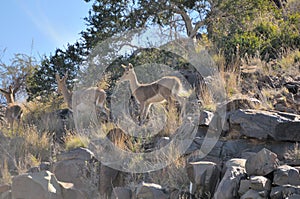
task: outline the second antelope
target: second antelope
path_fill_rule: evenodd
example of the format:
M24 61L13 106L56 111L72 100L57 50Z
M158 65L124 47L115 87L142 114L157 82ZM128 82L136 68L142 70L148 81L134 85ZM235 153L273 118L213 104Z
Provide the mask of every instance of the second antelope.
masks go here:
M152 104L156 103L160 103L166 101L170 102L172 100L176 100L180 105L183 109L184 103L184 97L187 97L188 93L184 90L181 82L179 78L175 76L166 76L154 82L146 84L142 84L138 82L136 74L131 63L127 66L123 65L122 66L125 70L125 74L121 77L120 81L129 81L132 94L140 105L140 122L143 123L147 116L149 110Z
M74 93L69 90L66 85L66 81L68 77L68 73L66 73L61 79L58 74L56 74L56 78L58 86L58 92L62 94L66 103L67 103L69 109L71 109L77 116L79 112L85 112L90 111L94 109L93 105L102 108L107 115L107 109L105 106L106 98L106 94L104 90L99 88L100 87L92 87L76 91Z
M4 117L6 118L9 125L9 128L11 128L13 133L14 127L14 121L17 121L18 126L18 128L21 121L21 119L23 115L23 111L21 106L17 104L15 104L14 93L14 88L11 86L9 86L9 90L7 91L3 89L0 89L0 91L5 97L7 101L7 105Z

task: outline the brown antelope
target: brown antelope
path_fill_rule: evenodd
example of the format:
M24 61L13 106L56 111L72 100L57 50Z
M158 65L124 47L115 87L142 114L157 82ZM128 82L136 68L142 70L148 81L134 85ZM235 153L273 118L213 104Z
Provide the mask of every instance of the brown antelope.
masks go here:
M68 89L66 85L66 81L68 77L68 73L65 74L64 77L60 78L59 74L56 73L57 87L58 85L57 91L58 89L58 93L62 94L65 102L70 110L72 110L72 92Z
M71 109L76 115L80 112L84 112L91 111L94 109L93 105L102 108L107 115L107 109L105 105L106 99L106 94L104 90L99 88L100 87L91 87L89 88L76 91L74 93L69 90L66 85L66 81L68 77L68 73L66 73L61 79L58 74L56 74L56 78L58 85L58 92L62 94L66 103L67 103L69 109Z
M4 115L9 125L9 128L11 128L13 132L14 122L15 121L17 121L18 125L19 126L21 119L23 115L23 111L21 106L17 104L15 104L14 97L14 90L12 86L9 86L9 90L7 91L3 89L0 89L0 91L5 97L7 101L7 105L5 113L5 115Z
M179 78L174 76L165 76L158 80L151 83L143 84L139 83L135 72L131 63L127 66L123 65L122 66L125 70L125 74L121 77L120 81L129 81L132 94L140 105L140 122L143 123L147 116L149 110L152 104L157 103L161 103L165 101L171 102L171 100L176 100L182 107L185 99L182 97L186 97L190 94L183 90L182 84Z

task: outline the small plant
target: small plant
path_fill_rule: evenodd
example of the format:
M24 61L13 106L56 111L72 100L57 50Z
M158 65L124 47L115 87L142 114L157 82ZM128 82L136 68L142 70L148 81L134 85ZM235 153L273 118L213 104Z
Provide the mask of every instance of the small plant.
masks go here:
M300 63L300 51L298 50L294 50L296 51L288 51L283 55L282 59L279 60L278 65L280 65L284 72L285 71L289 69L290 69L291 74L293 74L298 62L298 66Z
M186 161L184 157L181 157L168 166L164 168L161 170L151 173L150 174L150 180L164 187L175 187L180 190L188 191L187 189L189 186L190 181L187 175L186 168ZM162 179L161 176L165 176Z
M165 111L166 117L167 115L166 122L164 128L159 134L159 136L160 136L168 137L175 133L177 128L180 127L181 123L180 109L184 108L182 107L177 107L175 103L173 102L169 103L168 104Z
M2 184L10 184L12 179L12 177L9 171L8 166L7 160L5 156L3 159L2 165L0 167L0 172L1 170L0 175L1 175L0 182Z
M210 111L215 111L216 109L216 104L213 99L212 93L210 91L207 86L206 86L202 88L200 92L200 94L201 98L200 96L201 105L202 109Z
M84 137L80 135L73 135L66 138L65 146L66 150L70 150L80 147L85 147L86 149L87 145L88 147L89 141L87 137Z

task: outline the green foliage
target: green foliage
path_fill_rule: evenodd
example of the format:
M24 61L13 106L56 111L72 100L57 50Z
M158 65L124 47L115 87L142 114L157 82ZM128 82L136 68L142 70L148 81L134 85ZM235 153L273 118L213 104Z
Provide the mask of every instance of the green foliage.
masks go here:
M49 58L45 56L41 62L40 67L36 68L33 74L28 77L27 85L28 101L30 101L39 96L46 100L49 99L49 95L52 95L55 90L56 92L57 82L56 84L55 74L58 73L61 77L68 71L69 79L67 82L69 88L71 89L74 83L74 80L76 76L80 66L83 60L82 56L83 52L81 48L77 42L75 45L69 45L65 51L58 49L56 50L54 55Z
M69 45L66 50L56 50L55 55L44 59L41 65L30 78L28 91L30 100L37 96L44 96L47 100L47 96L55 91L56 85L54 76L57 71L62 75L67 71L70 75L68 83L69 88L73 87L74 79L75 75L79 75L80 79L79 85L86 85L90 86L96 84L95 80L102 81L97 79L99 66L95 64L90 64L88 57L94 53L97 45L116 35L121 36L123 32L143 27L153 27L158 24L162 29L163 34L167 34L168 30L172 30L179 34L184 34L188 37L194 37L201 32L207 32L208 38L213 41L217 49L226 56L225 59L227 64L237 60L238 56L247 55L252 56L258 53L267 60L279 57L283 49L290 48L299 48L300 42L299 29L300 25L299 20L299 12L290 11L286 12L278 5L278 1L274 0L235 0L211 1L203 0L199 1L193 0L114 0L84 0L87 2L92 2L92 6L85 20L87 28L81 32L81 39L75 45ZM113 85L113 83L122 72L120 68L120 63L129 57L119 57L115 55L120 49L111 50L115 48L108 43L106 48L96 50L96 54L107 50L107 60L100 60L101 64L105 65L110 65L105 80L111 78L112 82L106 82L110 85ZM83 63L87 65L83 68L79 68ZM147 63L146 59L141 59L143 63ZM148 53L145 57L152 59ZM128 37L123 39L128 41ZM110 62L115 59L114 63Z
M175 28L179 31L185 32L189 37L196 33L189 29L187 24L192 25L189 19L196 24L201 22L207 13L209 5L207 1L185 0L165 0L167 1L154 0L94 0L92 8L89 12L89 16L84 19L87 21L88 28L84 31L82 31L82 37L84 38L85 46L89 49L97 44L97 42L102 41L116 34L120 34L125 31L157 24L162 27ZM184 17L185 13L188 17L190 10L194 12L192 17L185 19ZM174 26L174 15L181 16L181 18L177 17L178 21ZM197 32L203 25L198 24L195 31ZM86 2L90 2L92 0L85 0Z
M80 147L87 147L89 143L89 142L88 138L80 136L73 135L75 136L69 136L67 140L66 141L65 146L66 150L69 150L67 151Z
M29 77L37 67L37 62L35 58L25 54L22 54L18 53L20 54L15 54L9 64L5 63L0 60L0 77L1 81L0 84L0 88L1 88L7 91L9 86L13 86L14 90L14 93L16 93L15 97L20 98L24 97L26 94L26 83ZM4 99L0 98L1 102L5 100Z
M81 39L75 45L71 45L65 50L56 50L55 55L44 59L40 67L35 71L34 75L30 78L28 91L30 100L38 96L41 96L46 99L54 91L56 86L54 75L57 71L62 75L66 70L71 74L69 79L73 79L76 73L80 78L79 86L91 86L98 82L91 82L97 80L97 78L100 67L89 63L88 56L95 52L96 46L114 35L122 36L122 32L143 27L150 27L157 24L161 27L163 27L162 31L169 29L183 33L190 37L194 37L203 26L204 16L208 13L209 9L208 1L184 0L168 0L164 1L156 0L101 0L84 0L87 2L92 2L92 6L85 20L87 25L87 29L81 32ZM107 66L114 57L114 53L109 51L114 48L109 43L107 49L100 49L95 53L100 53L108 51L108 60L101 60L100 63ZM116 66L112 62L108 76L111 75L115 76L115 73L120 74L120 63ZM81 73L77 71L83 62L88 65L81 69ZM69 80L68 85L71 89L74 83ZM124 58L116 58L116 63Z
M286 13L283 9L279 9L273 2L273 4L268 1L234 0L227 0L222 2L217 6L222 12L223 16L221 17L217 14L208 19L208 29L210 38L214 41L217 48L224 52L227 64L228 64L236 60L237 56L243 57L246 53L251 56L254 56L257 52L266 60L277 58L281 56L282 50L287 49L294 49L300 47L299 36L300 26L299 17L299 13Z

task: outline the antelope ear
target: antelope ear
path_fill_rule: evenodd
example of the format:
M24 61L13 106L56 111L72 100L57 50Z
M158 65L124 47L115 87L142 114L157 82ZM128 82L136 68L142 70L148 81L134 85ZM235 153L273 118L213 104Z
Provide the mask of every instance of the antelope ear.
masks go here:
M63 78L66 79L68 78L68 72L67 70Z
M60 79L60 77L58 73L56 73L55 76L57 81L61 80Z
M121 64L121 67L125 69L127 68L127 66L123 64Z
M128 66L130 70L131 68L132 70L133 66L130 62Z

